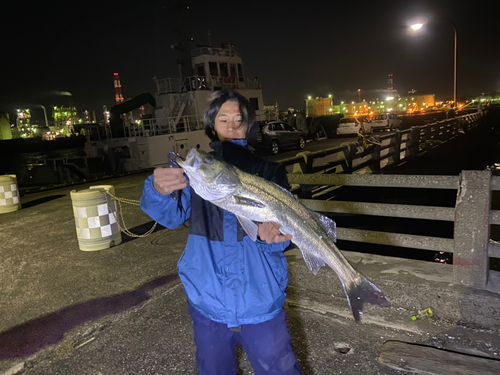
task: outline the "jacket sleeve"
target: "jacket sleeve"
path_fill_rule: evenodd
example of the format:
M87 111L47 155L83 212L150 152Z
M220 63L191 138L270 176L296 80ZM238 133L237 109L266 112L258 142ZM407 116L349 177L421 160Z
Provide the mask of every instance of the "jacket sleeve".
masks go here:
M177 200L172 199L171 195L163 195L156 191L153 185L153 174L146 179L144 184L143 191L140 201L140 207L147 215L160 224L170 229L174 229L183 224L190 217L191 209L191 189L189 185L182 190L181 198L182 206L182 210L179 210Z

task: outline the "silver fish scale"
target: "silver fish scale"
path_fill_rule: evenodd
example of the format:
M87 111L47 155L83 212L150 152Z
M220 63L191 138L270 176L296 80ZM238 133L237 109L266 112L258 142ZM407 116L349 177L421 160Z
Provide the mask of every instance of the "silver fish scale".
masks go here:
M238 205L235 200L228 210L238 215L244 216L254 221L261 222L270 221L280 223L283 234L292 234L292 242L299 248L302 253L310 254L322 260L336 272L343 283L351 284L360 278L358 273L348 262L329 236L327 231L319 219L321 216L311 211L306 207L294 196L278 186L259 177L240 171L236 170L242 184L236 195L240 195L261 203L265 208Z

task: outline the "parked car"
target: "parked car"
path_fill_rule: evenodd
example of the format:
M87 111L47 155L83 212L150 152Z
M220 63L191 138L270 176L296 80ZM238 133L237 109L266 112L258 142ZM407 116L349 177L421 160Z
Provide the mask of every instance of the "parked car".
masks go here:
M374 116L372 120L372 126L373 130L377 130L381 129L390 131L396 128L401 128L402 119L397 116L396 114L392 113L386 113L384 114L379 114Z
M357 117L344 117L339 120L339 124L337 128L337 135L350 135L359 133L363 127L365 134L372 134L372 123L366 117L362 116Z
M273 121L265 123L260 123L260 131L257 137L256 149L265 149L269 150L274 154L278 154L282 149L289 148L303 149L305 147L307 134L303 131L294 128L287 123L282 121Z

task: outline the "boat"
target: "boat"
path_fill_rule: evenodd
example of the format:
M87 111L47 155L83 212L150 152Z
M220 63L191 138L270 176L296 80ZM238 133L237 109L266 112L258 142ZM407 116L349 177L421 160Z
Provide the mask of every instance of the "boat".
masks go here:
M107 159L118 172L123 172L165 166L168 162L167 156L169 152L176 152L183 156L192 148L210 151L209 138L205 135L203 117L209 99L214 92L224 89L234 89L249 99L251 105L255 111L257 121L266 120L262 90L258 81L244 76L241 55L229 44L222 44L220 48L204 46L191 50L191 69L195 74L188 77L156 79L156 92L154 97L147 93L120 104L110 109L110 122L104 125L94 124L85 127L85 151L88 159L96 158ZM152 107L151 115L142 116L138 123L124 120L122 115L149 102Z

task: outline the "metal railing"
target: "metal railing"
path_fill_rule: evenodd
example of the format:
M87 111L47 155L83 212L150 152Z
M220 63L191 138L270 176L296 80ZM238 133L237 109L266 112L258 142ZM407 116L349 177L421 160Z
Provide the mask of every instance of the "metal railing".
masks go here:
M205 47L201 47L196 49L191 50L191 56L193 57L205 55L223 56L232 57L240 57L240 54L238 53L233 49L229 48L221 48Z
M223 89L261 89L261 85L256 80L252 80L247 77L232 77L210 76L190 76L184 78L182 82L179 78L165 78L156 80L158 94L187 92L192 91L207 90L211 91Z
M339 146L313 152L303 151L292 157L279 161L286 166L294 165L295 172L302 173L375 173L390 166L396 166L401 162L417 156L452 139L462 132L466 133L482 123L483 117L479 112L454 118L414 127L401 131L397 130L389 134L382 135L368 136L356 142L344 143Z
M204 130L204 124L202 119L200 119L193 115L187 116L180 116L179 121L176 122L177 118L173 117L142 119L140 125L135 124L126 128L126 136L131 137L148 136L152 136L201 130Z
M453 283L485 289L488 281L490 257L500 258L500 245L490 238L490 225L500 225L500 211L490 209L492 191L500 191L500 177L492 176L491 171L463 171L460 176L392 175L355 173L369 170L375 172L390 164L415 156L431 147L439 147L440 142L445 142L462 130L466 132L480 124L482 116L477 113L458 118L415 127L407 130L377 137L378 142L367 147L363 146L358 142L316 152L303 152L294 157L280 161L287 166L295 165L294 172L287 175L293 190L306 206L315 211L327 213L379 216L386 217L444 221L454 223L454 238L446 238L345 228L337 227L337 238L342 240L453 253ZM446 189L458 191L455 207L424 206L413 205L317 200L323 193L342 186L354 186L388 188ZM327 156L338 156L328 163L314 163ZM432 140L441 141L433 144Z

